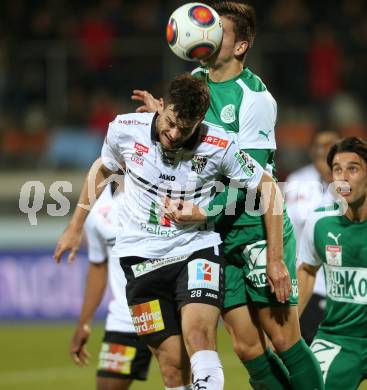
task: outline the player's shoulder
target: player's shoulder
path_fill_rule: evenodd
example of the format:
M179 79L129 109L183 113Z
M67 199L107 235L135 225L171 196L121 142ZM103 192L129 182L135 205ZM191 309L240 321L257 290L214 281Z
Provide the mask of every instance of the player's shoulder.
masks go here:
M198 78L206 79L208 76L209 72L208 68L204 67L196 67L196 68L192 70L191 75Z
M152 121L154 117L155 113L129 113L127 114L121 114L116 116L114 120L110 123L109 130L109 138L114 140L119 144L131 143L130 141L138 140L142 141L149 137L150 137L150 133Z
M226 132L223 127L210 124L205 124L205 121L202 127L201 126L199 145L209 147L217 148L225 150L234 140L230 133Z
M270 111L276 113L276 101L265 85L259 77L246 68L243 71L237 79L236 83L242 90L243 96L242 100L244 105L249 109L253 109L257 107L261 112L266 111Z
M326 204L321 206L316 209L310 214L308 218L307 223L309 225L315 226L315 225L325 221L329 220L330 217L335 218L339 218L342 214L342 210L340 204L336 203L337 202L331 202L333 203Z
M236 81L239 85L246 88L250 91L258 93L265 92L267 91L267 88L265 84L261 79L259 76L252 72L249 68L245 68L241 73Z

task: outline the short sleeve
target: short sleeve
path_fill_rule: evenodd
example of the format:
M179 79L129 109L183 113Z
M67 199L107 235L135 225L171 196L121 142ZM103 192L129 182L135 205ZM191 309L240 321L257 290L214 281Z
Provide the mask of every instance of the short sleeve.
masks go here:
M246 188L251 189L256 189L260 182L264 171L260 164L255 160L251 158L249 154L239 149L235 143L231 142L225 152L222 162L222 174L230 179L240 183L244 184Z
M267 90L260 92L255 92L245 89L244 94L239 113L239 126L238 141L241 149L269 149L274 150L276 149L275 128L277 113L277 105L275 100Z
M95 263L101 263L105 261L108 256L107 249L102 236L100 234L97 229L96 222L96 218L93 212L87 218L84 230L85 232L88 244L88 257L90 262Z
M323 264L317 253L315 248L314 239L315 219L316 218L312 217L307 220L302 232L301 237L299 252L299 262L303 262L309 264L313 266L317 266Z

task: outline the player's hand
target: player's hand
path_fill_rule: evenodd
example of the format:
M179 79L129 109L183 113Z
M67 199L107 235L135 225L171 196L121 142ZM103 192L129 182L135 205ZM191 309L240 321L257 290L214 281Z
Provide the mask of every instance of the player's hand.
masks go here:
M284 304L289 298L291 290L291 283L289 273L287 268L283 260L271 261L273 260L268 260L266 269L268 281L271 289L271 292L275 294L278 301Z
M86 348L86 345L88 341L89 337L91 333L90 327L86 324L79 324L76 329L73 336L70 347L70 354L73 360L76 364L80 366L84 366L89 364L90 355Z
M163 111L163 107L164 103L163 98L157 99L151 94L147 91L143 90L133 90L133 93L131 97L132 100L138 101L143 103L143 105L139 106L136 110L136 112L156 112L160 113Z
M165 217L174 222L178 224L189 223L205 223L207 218L204 210L191 202L179 199L173 200L168 197L165 197L164 202L164 206L162 211Z
M69 251L68 260L69 263L72 263L75 259L77 252L79 249L82 239L82 230L73 229L69 226L64 232L60 238L55 249L54 256L55 261L58 263L60 262L62 257L65 252Z

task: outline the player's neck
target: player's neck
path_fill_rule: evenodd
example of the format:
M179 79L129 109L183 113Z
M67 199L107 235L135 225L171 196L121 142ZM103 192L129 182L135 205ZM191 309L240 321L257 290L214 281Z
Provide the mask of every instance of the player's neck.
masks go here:
M349 206L345 214L348 219L355 222L363 222L367 220L367 196L362 203L358 205L349 205Z
M209 76L212 81L217 82L223 82L234 78L240 74L243 70L243 65L241 62L237 61L233 61L233 62L228 63L217 66L211 67L209 67Z

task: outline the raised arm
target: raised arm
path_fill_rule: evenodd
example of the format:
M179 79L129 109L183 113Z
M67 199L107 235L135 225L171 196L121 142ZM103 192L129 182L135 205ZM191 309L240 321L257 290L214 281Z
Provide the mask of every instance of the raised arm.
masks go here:
M58 241L54 254L54 259L58 264L61 260L63 254L69 251L68 262L72 262L74 261L81 242L84 223L89 213L95 202L103 191L108 182L108 178L114 173L104 166L100 158L94 162L85 178L81 193L79 199L69 223L66 229Z

